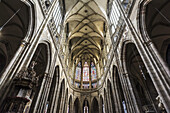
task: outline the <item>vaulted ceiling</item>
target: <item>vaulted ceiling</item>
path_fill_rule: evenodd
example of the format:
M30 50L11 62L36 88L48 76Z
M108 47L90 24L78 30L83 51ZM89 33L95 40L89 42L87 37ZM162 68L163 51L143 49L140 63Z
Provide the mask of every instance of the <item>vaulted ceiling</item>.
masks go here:
M66 8L68 6L67 5L71 7L66 9L67 10L66 14L66 18L65 22L67 26L68 40L70 53L73 60L78 59L82 61L82 62L89 61L97 61L101 59L104 42L105 34L107 29L106 24L106 20L105 15L106 11L103 12L103 10L107 10L106 9L107 0L102 2L104 3L102 4L101 5L101 0L81 0L77 1L73 0L72 3L70 2L69 1L70 5L69 5L67 0L66 4Z

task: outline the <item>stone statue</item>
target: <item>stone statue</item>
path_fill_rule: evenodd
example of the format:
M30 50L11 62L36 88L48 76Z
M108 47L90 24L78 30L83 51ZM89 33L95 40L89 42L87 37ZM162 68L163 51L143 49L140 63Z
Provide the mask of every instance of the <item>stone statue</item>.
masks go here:
M16 78L17 79L21 80L22 79L29 80L34 83L36 83L37 86L39 78L36 76L36 71L35 73L34 68L37 63L34 61L32 61L29 68L28 69L26 68L22 69L18 74Z

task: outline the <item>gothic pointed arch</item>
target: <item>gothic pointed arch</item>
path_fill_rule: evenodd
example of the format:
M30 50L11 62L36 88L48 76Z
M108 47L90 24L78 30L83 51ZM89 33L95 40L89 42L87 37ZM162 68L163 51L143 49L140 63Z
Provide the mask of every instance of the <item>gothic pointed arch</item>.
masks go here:
M70 95L68 106L68 113L73 113L73 104L72 99L72 95Z
M38 76L38 83L33 92L32 91L33 96L31 97L31 101L32 101L30 105L31 106L28 106L30 110L30 112L33 112L35 110L36 112L35 105L38 104L40 103L36 101L38 97L41 98L41 97L38 96L42 96L39 94L40 92L41 87L44 87L40 84L42 84L43 80L46 75L46 74L49 70L50 65L51 63L50 58L51 60L51 56L50 45L48 43L44 42L45 43L40 43L37 48L30 62L28 67L30 67L34 61L36 64L34 68L34 69L36 73L37 78Z
M94 113L99 113L99 104L97 99L95 98L97 97L94 97L92 103L91 108L91 112Z
M117 91L117 95L119 96L119 99L118 99L120 103L121 111L122 113L126 113L127 111L127 107L124 94L123 91L124 93L123 89L122 85L123 86L121 83L120 74L119 75L118 70L116 66L114 64L113 69L113 82L115 86Z
M99 110L100 108L100 113L105 113L104 101L102 96L100 96L100 105Z
M62 112L61 109L62 111L62 107L63 103L61 102L64 102L65 88L65 80L63 79L60 85L59 96L58 95L57 108L56 113Z
M55 69L53 76L51 85L50 90L48 97L47 104L48 108L47 106L47 112L49 112L53 110L54 100L56 100L56 94L58 90L59 84L59 78L60 80L59 75L59 66L56 66Z
M83 107L82 110L83 108L83 113L89 113L90 109L89 106L90 108L88 100L86 99L88 98L85 98L83 103Z
M73 113L79 113L80 111L80 102L78 98L76 98L74 102L74 108L73 106L74 110L73 108Z
M0 63L0 72L1 76L3 71L4 72L6 68L14 56L17 52L20 47L20 45L23 45L24 47L25 42L22 40L29 41L34 31L34 27L35 19L34 20L35 13L33 4L30 0L26 1L16 0L11 1L9 0L1 0L0 5L0 14L2 18L1 17L0 26L0 55L1 59L3 59Z
M74 3L70 3L70 0L65 2L71 4L70 6L66 4L68 11L65 17L65 21L64 22L66 26L65 27L67 35L65 40L68 45L68 51L67 49L69 56L70 66L74 71L73 75L72 76L74 83L73 83L76 87L77 88L82 88L86 89L97 88L98 85L97 82L101 77L102 75L100 72L101 68L104 64L103 65L103 60L106 55L107 51L105 51L105 41L108 40L107 42L110 44L109 42L110 38L105 36L109 32L108 27L107 17L104 10L107 10L106 6L107 4L105 0L102 5L100 1L98 4L98 2L94 0L88 1L90 0L83 0L79 1L71 1ZM83 68L86 63L86 67L85 76L83 75L84 73L83 69L80 69L80 65L78 68L79 63L81 64L81 68Z
M67 113L68 111L67 112L68 108L68 102L69 104L68 100L69 102L68 97L68 89L67 87L65 94L64 104L64 108L63 113Z
M125 58L124 56L126 70L128 74L129 80L130 78L130 82L134 95L135 95L135 99L137 103L137 107L138 106L140 111L143 112L147 111L149 108L149 111L155 112L157 111L159 112L160 110L157 105L156 103L157 103L156 97L158 96L158 93L153 83L149 74L141 57L135 45L136 44L131 43L127 43L124 47L125 51L124 50Z
M170 27L169 22L170 24L169 18L170 18L168 10L170 6L170 2L169 0L165 0L159 1L160 0L149 1L145 1L143 0L140 5L139 15L140 13L139 24L141 33L144 39L147 43L152 42L154 45L156 49L160 55L169 67L169 62L166 55L167 55L166 52L168 49L169 44L170 46L170 32L169 34ZM170 57L169 55L168 58Z
M109 112L108 97L106 96L108 96L105 88L104 89L104 93L105 97L104 98L104 102L105 112Z
M116 112L115 108L116 110L115 105L115 101L113 93L113 88L111 83L109 79L107 81L107 87L108 95L110 99L109 101L111 101L109 103L111 104L111 108L113 112Z

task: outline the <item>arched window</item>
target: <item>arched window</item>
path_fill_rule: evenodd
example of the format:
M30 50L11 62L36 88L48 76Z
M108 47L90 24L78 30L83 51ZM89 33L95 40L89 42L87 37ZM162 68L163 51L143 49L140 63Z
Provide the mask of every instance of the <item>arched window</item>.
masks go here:
M83 81L89 81L89 64L88 66L87 62L85 62L83 68Z
M97 83L92 83L92 88L96 88L97 87Z
M111 31L113 35L114 34L116 30L117 26L119 22L120 17L121 15L119 11L115 1L113 1L111 5L111 10L109 14L109 18L111 27Z
M91 80L93 81L97 79L96 70L96 68L93 62L91 64Z
M80 83L76 83L75 81L75 86L76 88L80 88Z
M96 88L97 86L97 74L96 67L94 63L95 62L89 62L89 63L86 61L82 64L81 60L77 65L75 71L75 76L74 80L75 78L74 84L76 88L80 88L81 87L86 89L91 88Z
M59 0L56 4L54 11L52 15L52 20L51 20L54 25L55 25L55 28L58 34L59 33L61 32L61 26L63 19L63 13L61 9L62 9L62 4L60 4ZM53 2L53 0L49 0L52 2Z
M80 81L81 79L81 62L79 62L76 68L76 72L75 79Z
M83 113L89 113L89 104L87 99L85 99L83 103Z

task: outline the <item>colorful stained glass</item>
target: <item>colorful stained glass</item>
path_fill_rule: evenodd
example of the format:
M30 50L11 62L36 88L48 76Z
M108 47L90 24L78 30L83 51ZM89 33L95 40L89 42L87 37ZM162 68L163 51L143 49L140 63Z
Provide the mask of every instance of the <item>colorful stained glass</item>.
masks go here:
M75 87L78 88L79 88L80 84L81 83L75 83Z
M83 68L83 81L89 81L89 67L86 61Z
M86 89L90 88L89 87L89 84L83 84L83 88Z
M96 70L96 68L93 62L91 64L91 79L92 81L97 79Z
M97 87L97 83L92 83L92 87L95 88Z
M81 78L81 62L79 62L76 68L76 73L75 78L76 80L80 80Z
M73 81L74 80L70 79L71 81L72 86L73 85Z

